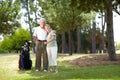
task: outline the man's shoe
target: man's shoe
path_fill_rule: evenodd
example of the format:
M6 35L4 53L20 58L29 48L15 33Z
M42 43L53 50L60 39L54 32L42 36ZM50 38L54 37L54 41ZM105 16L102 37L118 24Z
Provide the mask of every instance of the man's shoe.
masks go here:
M47 72L48 71L44 69L43 72Z
M36 73L37 72L40 70L36 69Z
M52 72L52 68L51 67L49 71Z
M57 70L56 68L55 73L58 73L58 69Z

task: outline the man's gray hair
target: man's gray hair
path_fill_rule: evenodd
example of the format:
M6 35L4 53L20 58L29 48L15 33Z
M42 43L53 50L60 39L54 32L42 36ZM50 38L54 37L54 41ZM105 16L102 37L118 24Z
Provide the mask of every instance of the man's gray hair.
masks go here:
M44 18L40 18L40 21L44 21L46 24L46 19Z

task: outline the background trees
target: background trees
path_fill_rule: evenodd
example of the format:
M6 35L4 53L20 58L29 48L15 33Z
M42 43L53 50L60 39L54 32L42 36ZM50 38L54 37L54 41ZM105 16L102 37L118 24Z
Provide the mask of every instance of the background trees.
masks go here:
M92 0L88 1L90 0L81 1L83 0L65 0L67 1L66 5L64 0L64 3L62 3L62 0L60 1L52 0L48 2L46 1L43 2L45 3L49 3L47 4L46 4L48 8L47 9L49 12L49 8L54 11L54 13L56 12L57 13L57 10L59 10L58 12L60 13L61 10L62 15L59 15L62 16L65 14L67 14L63 17L65 18L62 20L60 21L64 21L64 25L67 26L69 26L69 29L67 29L68 31L69 39L68 37L69 45L69 52L71 56L72 53L72 51L73 47L72 49L73 44L72 46L73 41L71 31L72 33L72 29L73 31L77 26L75 22L76 20L77 22L76 15L74 14L78 13L77 16L78 16L79 13L80 16L80 13L77 12L85 12L90 13L88 12L93 11L100 12L98 11L102 10L106 13L107 17L106 16L107 23L108 43L108 51L110 58L110 60L116 60L115 51L114 40L113 33L114 35L113 30L113 26L112 11L112 2L114 1L110 0L95 0L97 1ZM97 47L94 47L91 49L95 51L92 52L95 52L96 50L95 48ZM58 17L57 14L55 14L56 17ZM44 12L46 8L42 7L44 8ZM93 42L96 42L94 41L93 40L92 44L93 45ZM65 30L65 28L63 27L62 28ZM95 39L94 35L92 39L94 38ZM81 19L79 16L79 20ZM62 5L65 4L66 6ZM63 25L62 23L61 26L63 26ZM49 15L51 15L50 12ZM53 17L55 16L53 15L52 15ZM118 2L117 0L115 1ZM59 8L58 6L59 4ZM62 17L60 18L62 19ZM68 23L69 21L69 25ZM60 26L60 24L58 25ZM90 7L87 7L88 6ZM80 11L77 11L78 10ZM95 46L95 43L94 45Z
M99 50L101 53L101 50L107 50L109 54L110 60L116 60L116 55L115 51L114 38L113 33L114 35L113 28L113 21L112 17L113 17L112 11L114 10L115 12L119 14L120 9L119 8L120 1L118 0L83 0L58 0L21 0L22 4L22 7L20 6L22 9L26 9L27 12L24 16L27 18L26 21L29 25L29 29L31 33L31 41L32 39L32 32L31 28L32 28L37 25L37 19L38 21L40 17L45 17L47 21L47 23L51 25L52 28L56 30L58 35L57 38L58 43L59 47L59 52L65 53L69 53L71 56L73 52L74 53L86 53L90 52L91 53L95 53ZM96 13L100 13L102 16L101 15L102 23L102 33L97 26L95 20ZM34 15L35 18L32 18L31 15ZM105 28L106 26L107 30L105 32ZM2 33L6 33L3 31L1 30ZM13 19L16 20L16 17ZM13 4L11 0L11 4ZM1 6L3 4L2 2ZM8 26L6 29L7 30Z
M20 24L18 20L18 18L19 20L21 15L19 13L20 8L20 4L19 1L12 2L14 1L11 0L5 1L7 0L1 0L0 3L0 34L12 34L19 26L20 28Z
M24 43L25 40L30 40L30 34L28 30L25 30L21 28L11 36L7 37L9 36L4 36L4 40L1 42L0 43L0 51L5 52L3 51L7 52L16 51L18 54L18 52L21 48L21 47Z

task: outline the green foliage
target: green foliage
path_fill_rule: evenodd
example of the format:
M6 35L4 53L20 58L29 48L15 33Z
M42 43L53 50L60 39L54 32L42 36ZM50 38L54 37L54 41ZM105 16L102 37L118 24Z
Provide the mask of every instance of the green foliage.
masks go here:
M4 39L1 43L0 48L1 46L1 50L3 50L9 52L13 50L17 50L16 51L20 50L22 45L23 45L25 40L30 40L30 34L28 30L25 30L21 28L17 31L16 31L14 35L10 36L4 36Z
M120 50L120 43L116 43L115 47L116 47L117 50Z
M17 31L19 32L16 32L13 36L13 40L14 44L13 48L17 50L19 50L23 44L25 40L30 40L30 34L28 30L25 30L21 28Z
M11 45L12 47L12 42L11 44L12 40L12 39L5 36L4 39L4 41L2 41L0 46L2 50L6 51L4 52L8 52L12 49Z
M39 4L42 8L43 15L44 15L50 25L56 29L58 33L68 32L68 31L76 29L78 27L86 27L85 23L86 25L87 23L87 27L89 25L90 21L87 21L90 20L91 17L85 17L87 16L82 14L87 14L83 12L79 9L77 7L78 4L74 1L72 3L72 0L58 0L60 1L56 0L48 1L49 0L45 0L40 2L39 3Z
M27 12L23 12L23 16L27 18L26 19L25 22L30 25L32 26L30 27L34 27L38 26L38 24L37 20L39 20L41 16L41 13L40 8L42 7L38 6L38 1L36 0L21 0L20 3L21 1L21 6L22 8L20 9L23 9ZM33 18L33 16L34 16L34 17Z
M20 19L19 9L20 11L19 1L15 2L14 2L11 0L8 1L4 0L5 1L0 1L0 34L8 34L13 33L19 26L20 28L20 23L18 21L19 17Z

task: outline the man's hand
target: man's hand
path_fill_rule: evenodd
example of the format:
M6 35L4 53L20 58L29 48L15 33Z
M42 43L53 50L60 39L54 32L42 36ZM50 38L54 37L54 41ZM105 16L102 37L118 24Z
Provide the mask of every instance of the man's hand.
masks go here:
M36 40L36 45L39 45L40 43L40 41Z
M47 41L45 41L44 44L47 44Z

